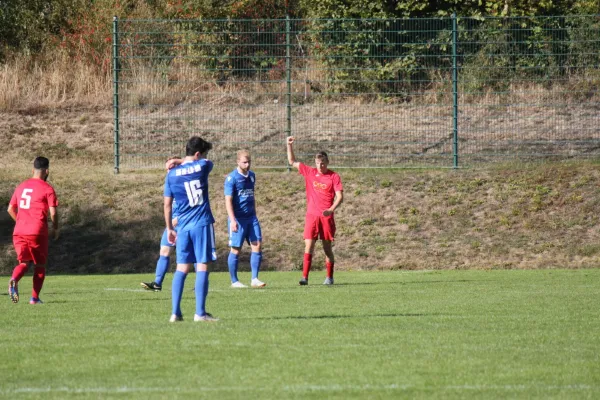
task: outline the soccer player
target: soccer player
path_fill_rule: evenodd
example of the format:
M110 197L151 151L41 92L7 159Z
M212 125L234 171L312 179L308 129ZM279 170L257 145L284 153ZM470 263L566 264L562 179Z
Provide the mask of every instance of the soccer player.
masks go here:
M162 291L162 283L170 264L170 257L175 244L169 243L168 238L168 231L165 229L161 238L160 244L159 257L156 267L155 276L155 280L151 282L141 282L140 284L145 290ZM172 209L173 225L176 230L177 228L177 217L178 213L176 203L174 200Z
M212 144L199 137L195 136L190 138L186 146L186 157L174 163L178 164L170 170L166 176L164 188L164 212L168 241L176 244L177 268L173 278L172 289L172 314L169 322L183 321L183 317L180 306L185 280L191 267L196 264L196 280L195 284L196 304L196 312L194 316L194 321L219 321L206 311L206 302L209 286L209 276L208 265L216 260L215 238L213 225L214 221L209 201L208 188L208 176L214 167L212 161L206 159L207 154L212 148ZM173 201L176 201L178 210L178 228L176 233L173 226L172 215Z
M243 288L247 286L239 281L237 275L239 253L245 240L251 245L250 263L252 276L251 281L251 287L263 287L267 285L258 279L262 256L261 250L262 240L261 228L255 211L255 173L250 170L251 158L248 150L239 150L236 157L237 167L226 178L224 184L225 203L228 216L228 227L230 252L228 258L228 266L233 288Z
M8 289L10 299L14 304L19 301L18 284L32 263L34 268L32 296L29 304L41 304L40 295L45 277L48 252L48 211L50 213L53 229L53 236L55 240L59 238L59 221L57 209L58 201L53 187L46 182L49 175L49 160L44 157L37 157L33 164L33 177L20 184L16 189L9 203L7 212L16 222L13 234L13 242L19 264L13 270Z
M323 285L333 285L334 281L333 275L334 271L334 255L332 247L336 229L334 217L334 212L343 201L343 189L340 176L335 172L328 169L329 160L326 152L322 151L316 154L315 159L316 168L310 167L296 160L293 149L294 137L287 137L287 150L288 162L304 176L307 201L307 208L304 231L305 249L303 263L303 276L298 284L307 286L309 273L311 268L314 249L317 239L321 239L326 258L326 278Z

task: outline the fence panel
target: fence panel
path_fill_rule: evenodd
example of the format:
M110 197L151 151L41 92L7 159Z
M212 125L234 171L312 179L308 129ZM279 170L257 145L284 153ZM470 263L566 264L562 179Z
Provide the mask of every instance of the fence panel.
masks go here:
M599 156L600 130L598 108L600 21L598 15L536 18L447 18L380 20L122 20L115 24L115 84L116 168L159 167L169 155L182 155L186 139L197 134L214 143L211 159L232 161L236 150L243 147L252 151L254 167L286 167L284 138L291 134L297 138L297 157L308 162L319 149L329 152L334 167L452 167L510 158L522 160L590 156Z

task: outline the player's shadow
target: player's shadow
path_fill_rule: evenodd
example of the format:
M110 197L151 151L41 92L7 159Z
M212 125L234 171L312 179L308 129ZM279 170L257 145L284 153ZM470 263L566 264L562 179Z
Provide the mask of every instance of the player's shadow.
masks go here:
M421 313L380 313L378 314L365 314L337 315L333 314L327 315L313 315L291 316L287 316L261 317L251 318L254 319L277 320L293 320L330 319L372 318L399 318L397 317L406 318L426 317L433 316L438 316L442 314L433 313L429 314Z

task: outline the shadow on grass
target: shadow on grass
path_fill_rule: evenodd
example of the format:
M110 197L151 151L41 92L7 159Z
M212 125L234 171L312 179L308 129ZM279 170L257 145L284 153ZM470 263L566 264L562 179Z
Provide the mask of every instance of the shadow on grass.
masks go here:
M300 320L307 319L342 319L365 318L385 318L408 317L418 317L439 316L443 314L434 314L412 313L383 313L381 314L367 314L339 315L324 315L302 316L295 316L273 317L261 317L252 318L250 319L278 320L283 320L296 319Z

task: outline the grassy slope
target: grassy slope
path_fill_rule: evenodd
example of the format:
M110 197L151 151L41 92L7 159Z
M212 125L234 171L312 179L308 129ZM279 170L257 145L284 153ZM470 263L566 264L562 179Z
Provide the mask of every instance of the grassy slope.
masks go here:
M592 161L536 165L504 165L472 170L341 170L346 199L336 216L339 232L335 249L339 269L405 269L594 267L600 265L600 228L598 212L600 208L600 167ZM117 273L153 271L163 224L161 213L163 171L129 172L114 176L111 170L111 119L106 110L30 110L1 115L0 138L5 147L0 163L0 202L6 204L16 184L30 175L29 160L39 153L49 156L52 162L51 180L59 195L64 229L61 240L51 244L51 270L72 273ZM302 235L304 205L303 182L299 175L282 171L258 170L258 208L265 238L265 270L291 270L300 268L303 248ZM227 251L225 232L225 210L222 191L223 176L232 169L231 165L218 167L211 177L211 200L216 219L219 260L216 270L224 270ZM2 211L0 217L0 273L8 273L15 264L11 242L12 223ZM318 252L315 268L321 268L323 257Z
M42 306L31 306L24 301L14 306L3 292L0 296L0 331L6 356L0 367L0 397L35 398L315 398L598 398L600 394L600 345L597 300L600 293L600 269L527 271L340 272L333 288L317 284L299 288L296 273L264 273L263 278L270 284L263 290L230 290L226 272L212 274L208 308L222 321L208 325L191 322L194 305L193 294L186 289L182 306L186 321L177 325L169 324L170 292L146 292L135 289L142 276L126 275L48 277ZM20 289L26 298L32 282L25 278ZM189 276L187 287L191 287L193 275Z

